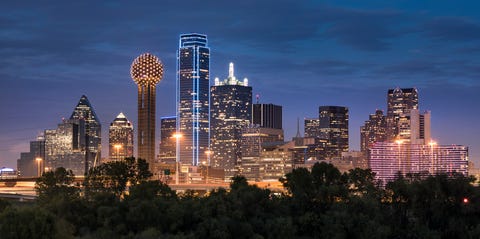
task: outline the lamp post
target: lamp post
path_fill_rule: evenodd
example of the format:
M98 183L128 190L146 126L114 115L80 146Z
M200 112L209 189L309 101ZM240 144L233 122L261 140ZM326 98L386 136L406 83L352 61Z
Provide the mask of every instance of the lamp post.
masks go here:
M179 185L179 163L180 159L179 152L180 150L179 145L179 141L180 139L183 135L177 132L172 136L176 139L176 163L175 180L175 184Z
M37 164L38 174L37 172L38 177L40 177L42 173L41 166L42 158L38 157L36 158Z
M115 161L119 161L120 160L119 151L122 147L122 145L120 144L115 144L114 147L116 149L116 153L117 153Z

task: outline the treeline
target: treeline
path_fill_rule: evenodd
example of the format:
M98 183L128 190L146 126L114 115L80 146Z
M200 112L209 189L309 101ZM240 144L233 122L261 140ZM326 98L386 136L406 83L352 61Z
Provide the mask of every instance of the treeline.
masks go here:
M0 238L221 238L480 238L480 192L478 187L472 185L473 178L460 175L443 175L424 177L412 175L401 177L383 187L378 187L371 170L355 169L343 174L331 164L316 163L310 172L303 168L295 169L281 180L286 190L284 194L275 194L268 190L249 185L244 177L234 177L230 189L219 189L211 192L206 196L198 197L192 191L178 195L166 185L156 181L147 181L152 176L145 161L131 158L123 162L107 163L91 170L83 185L74 185L72 173L62 168L44 174L37 182L36 187L39 197L34 203L15 203L0 201Z

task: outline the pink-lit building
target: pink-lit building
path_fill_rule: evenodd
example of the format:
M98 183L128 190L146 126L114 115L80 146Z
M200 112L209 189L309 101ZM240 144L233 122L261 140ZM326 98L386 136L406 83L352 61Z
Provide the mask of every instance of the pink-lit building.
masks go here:
M422 144L411 144L398 141L394 143L384 142L378 142L370 149L369 166L376 175L377 179L382 181L384 184L395 179L396 175L400 172L404 175L411 173L416 173L432 175L444 173L449 173L454 172L468 175L468 147L460 145L437 145L436 143Z

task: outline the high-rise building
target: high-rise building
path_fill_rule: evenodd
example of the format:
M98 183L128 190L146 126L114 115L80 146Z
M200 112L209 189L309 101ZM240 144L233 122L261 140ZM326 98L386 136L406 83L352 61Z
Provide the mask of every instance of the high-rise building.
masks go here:
M234 74L234 65L230 62L229 69L229 74L227 79L220 81L217 77L215 80L215 85L211 87L210 125L211 159L210 165L214 168L220 169L224 169L227 177L232 177L237 161L240 156L241 152L240 144L242 132L242 128L248 127L251 119L252 105L252 87L248 86L248 80L239 81Z
M368 149L376 142L382 142L386 141L386 116L384 115L382 110L376 110L375 114L372 114L369 116L369 120L365 121L365 125L360 127L360 142L361 150L365 155L368 153Z
M401 114L398 120L398 133L396 137L395 136L396 141L399 140L405 143L409 142L413 144L427 144L431 141L430 124L431 113L427 111L421 114L418 109L412 109L407 113Z
M271 104L262 104L256 103L258 104L253 104L252 113L252 124L262 127L267 128L282 129L282 106Z
M416 88L402 88L404 89L398 88L388 90L387 99L387 114L386 118L387 122L387 140L392 141L396 140L398 135L400 134L399 121L401 116L409 113L413 109L418 109L418 92Z
M258 127L255 126L242 129L241 148L241 159L239 165L240 171L239 173L245 177L250 180L258 180L260 176L260 162L263 144L283 142L283 130L281 129Z
M86 160L85 167L85 172L95 164L100 162L101 156L101 126L100 121L88 99L85 95L82 95L69 120L78 121L83 119L84 123L78 125L83 126L85 127L79 129L85 132L85 143L84 147Z
M40 175L44 171L45 159L45 138L39 135L35 141L30 141L30 152L22 152L20 159L17 160L17 170L20 177L36 177Z
M202 34L193 33L180 35L179 47L177 55L177 133L183 135L179 141L180 146L179 159L182 164L192 165L196 166L200 162L207 160L207 153L209 150L209 75L210 61L210 50L207 44L207 36Z
M147 161L152 171L155 158L155 128L156 120L155 122L156 99L156 86L161 80L163 76L163 65L157 57L149 53L144 53L137 57L133 62L131 66L131 77L138 86L138 114L137 147L138 157Z
M133 157L134 149L134 131L132 123L129 121L123 113L119 113L119 115L114 119L110 125L109 130L109 156L110 160L114 161L118 161L123 160L127 157Z
M305 118L304 121L304 134L305 138L319 138L320 136L320 132L319 128L320 122L318 118Z
M75 120L70 119L68 120L63 120L56 129L47 129L44 134L45 140L45 165L46 171L52 171L59 167L63 167L72 170L76 176L83 175L86 173L85 168L87 164L90 167L95 166L94 163L86 163L86 150L85 119Z
M381 180L384 184L394 180L399 172L404 176L409 173L424 175L432 175L444 173L450 173L454 172L468 175L468 147L457 145L437 145L432 142L428 144L417 144L403 143L397 140L397 143L387 142L376 142L370 150L369 162L369 166L376 175L377 179Z
M326 158L340 157L342 152L348 152L349 146L348 122L349 116L347 107L337 106L319 106L319 124L320 138L327 140L326 150L325 154Z
M176 138L173 136L176 132L176 116L171 116L167 117L162 117L160 122L160 145L159 156L160 162L165 163L169 163L171 164L176 162Z

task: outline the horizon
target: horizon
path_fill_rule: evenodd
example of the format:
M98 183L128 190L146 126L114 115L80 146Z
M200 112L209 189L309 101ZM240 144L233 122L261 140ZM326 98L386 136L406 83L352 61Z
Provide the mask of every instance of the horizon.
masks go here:
M469 159L477 164L480 160L480 127L475 127L480 110L476 103L480 101L480 59L474 56L480 52L480 24L479 3L473 1L460 6L453 1L418 3L414 1L390 2L365 1L361 4L354 1L345 1L342 5L334 1L316 2L274 1L231 3L206 1L186 15L177 14L188 1L144 4L105 2L58 3L46 5L34 1L18 3L0 3L3 9L9 10L0 14L0 50L1 106L3 110L0 131L0 167L15 167L21 152L29 152L29 142L46 129L52 129L72 112L82 94L87 96L102 124L102 157L108 156L108 126L121 111L137 130L136 85L130 77L130 65L138 55L148 51L160 58L165 68L164 78L157 86L156 140L155 145L157 154L160 135L159 118L175 115L175 77L176 54L180 34L194 32L207 35L211 51L210 86L217 76L222 80L228 76L228 66L231 61L235 64L235 76L240 79L248 78L254 96L260 94L260 103L272 103L283 106L283 124L286 142L296 135L298 118L318 118L318 107L326 104L349 107L349 150L359 150L360 127L377 108L386 112L387 91L396 87L419 89L419 111L431 110L432 116L432 139L443 145L457 144L469 146ZM299 127L303 136L303 121Z

